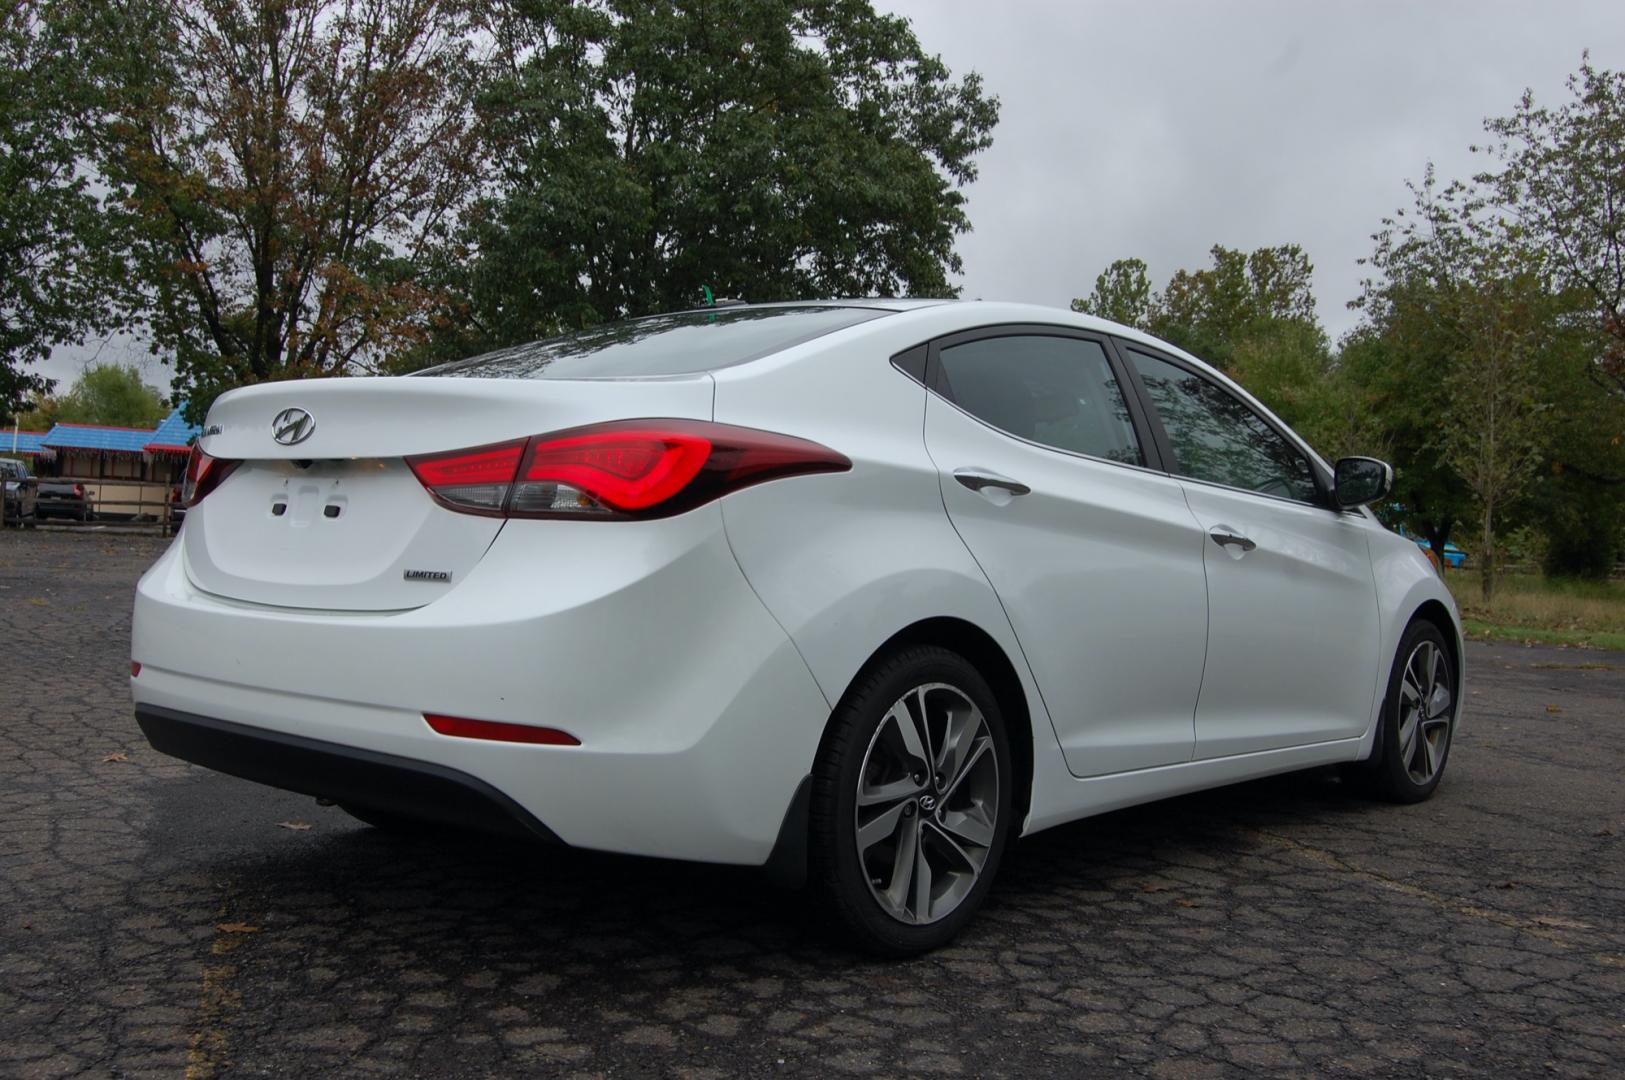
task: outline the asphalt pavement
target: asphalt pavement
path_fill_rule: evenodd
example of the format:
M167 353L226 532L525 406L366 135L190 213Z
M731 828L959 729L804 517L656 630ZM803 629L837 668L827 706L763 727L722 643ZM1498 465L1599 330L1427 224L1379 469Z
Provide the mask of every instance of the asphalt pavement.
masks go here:
M1013 847L984 911L955 945L913 962L878 962L844 949L799 902L749 871L541 849L462 836L404 840L361 825L339 810L170 760L145 746L127 698L130 590L162 542L142 535L0 533L0 1077L341 1077L1089 1076L1093 1075L1622 1076L1625 1059L1625 654L1504 645L1468 647L1469 706L1438 795L1416 807L1363 802L1326 771L1260 782L1110 815L1043 833Z

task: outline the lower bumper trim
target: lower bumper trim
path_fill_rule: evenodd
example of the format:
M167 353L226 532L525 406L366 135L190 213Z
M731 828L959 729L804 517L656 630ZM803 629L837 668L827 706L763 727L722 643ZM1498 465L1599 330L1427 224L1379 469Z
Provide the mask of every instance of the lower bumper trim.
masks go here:
M136 720L151 745L162 753L240 778L349 805L452 826L563 844L556 834L507 795L479 778L441 765L191 714L157 706L137 706Z

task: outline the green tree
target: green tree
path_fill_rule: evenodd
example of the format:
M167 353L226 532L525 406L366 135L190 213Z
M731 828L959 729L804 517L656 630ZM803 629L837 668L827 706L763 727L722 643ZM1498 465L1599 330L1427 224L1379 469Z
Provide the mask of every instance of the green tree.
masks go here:
M500 191L480 205L441 270L459 291L469 329L447 334L417 361L533 338L607 319L695 305L707 287L717 295L762 300L848 295L951 295L950 275L961 268L954 238L969 230L961 188L976 177L975 155L989 145L998 107L974 73L955 80L940 60L925 51L904 19L876 13L865 0L669 0L659 3L525 1L491 6L489 27L500 73L482 97Z
M1152 301L1147 322L1152 332L1223 369L1230 369L1237 343L1269 322L1287 321L1316 326L1312 280L1313 266L1299 245L1288 244L1245 252L1216 245L1210 251L1213 267L1192 271L1179 269Z
M1486 199L1483 191L1458 182L1440 187L1430 166L1420 185L1412 185L1413 207L1385 220L1369 262L1380 276L1367 281L1359 305L1367 312L1366 335L1383 346L1371 354L1390 361L1390 371L1364 371L1374 386L1393 385L1386 421L1399 432L1425 475L1444 465L1450 472L1439 477L1447 488L1453 475L1459 494L1444 503L1462 515L1460 496L1466 495L1478 522L1483 598L1491 599L1498 575L1496 535L1508 512L1533 486L1550 443L1553 426L1551 387L1576 355L1573 336L1562 329L1568 301L1552 281L1545 258ZM1416 444L1411 428L1419 421L1433 430ZM1438 513L1432 505L1412 512Z
M112 283L119 278L118 207L102 199L82 163L88 122L94 114L78 60L44 0L5 0L0 10L0 418L7 418L27 400L50 391L52 382L26 368L49 355L52 346L82 341L88 333L108 330L116 323Z
M1073 299L1071 306L1074 311L1099 317L1139 329L1148 329L1153 296L1147 265L1138 258L1117 259L1097 276L1093 290L1088 297Z
M65 395L53 402L56 421L132 427L153 427L169 413L170 407L159 392L144 382L138 369L130 365L98 364L86 369Z
M1477 149L1492 155L1501 167L1479 177L1520 224L1523 241L1549 259L1560 288L1582 295L1603 344L1596 357L1595 372L1618 393L1625 394L1625 73L1595 69L1587 55L1568 83L1571 99L1556 108L1536 105L1532 92L1526 91L1511 116L1488 119L1484 125L1495 141Z
M422 283L423 268L473 192L483 164L470 100L483 68L468 3L455 0L58 0L73 15L94 64L87 70L112 116L101 141L101 171L138 217L137 277L155 348L175 357L177 389L199 417L219 391L246 383L367 371L419 340L444 312L441 297Z

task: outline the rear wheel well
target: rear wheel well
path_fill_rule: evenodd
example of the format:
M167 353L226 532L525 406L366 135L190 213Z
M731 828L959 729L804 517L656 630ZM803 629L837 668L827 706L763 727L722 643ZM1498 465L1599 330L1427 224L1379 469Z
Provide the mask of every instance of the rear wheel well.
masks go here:
M1001 646L985 631L968 621L951 617L937 617L916 622L895 634L874 651L848 684L842 700L873 666L898 650L912 646L933 645L950 650L971 663L986 680L997 698L1009 738L1016 785L1011 798L1018 829L1026 819L1031 803L1034 743L1032 722L1024 689L1015 668Z

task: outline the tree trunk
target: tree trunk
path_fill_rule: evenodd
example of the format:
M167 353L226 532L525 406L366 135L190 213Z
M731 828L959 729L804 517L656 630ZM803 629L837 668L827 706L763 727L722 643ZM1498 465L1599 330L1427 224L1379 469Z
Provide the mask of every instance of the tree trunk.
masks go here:
M1429 527L1426 531L1426 537L1430 549L1435 557L1436 563L1441 570L1447 567L1446 552L1450 531L1450 523L1440 527Z
M1495 551L1495 537L1493 523L1493 503L1486 501L1483 512L1481 584L1481 597L1487 607L1492 601L1497 570Z

